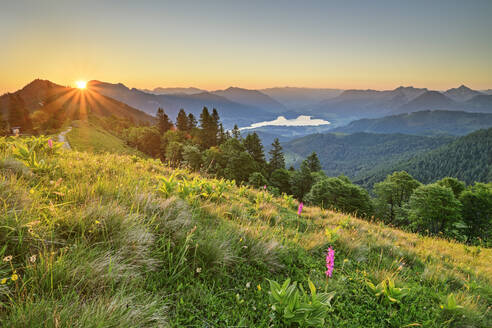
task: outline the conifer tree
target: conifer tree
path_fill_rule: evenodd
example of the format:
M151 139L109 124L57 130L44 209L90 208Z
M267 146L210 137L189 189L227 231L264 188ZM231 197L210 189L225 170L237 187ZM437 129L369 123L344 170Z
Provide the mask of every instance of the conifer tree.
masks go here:
M191 130L197 127L197 121L195 117L192 113L189 113L188 116L188 121L187 125L190 131Z
M261 164L265 163L265 157L262 143L257 133L255 132L251 134L248 134L245 139L244 137L243 144L247 151L253 158L255 161Z
M321 170L321 164L315 152L312 152L311 155L308 156L305 161L307 166L311 172L317 172Z
M188 131L190 130L188 118L184 110L185 109L180 109L176 119L176 126L179 131Z
M232 130L232 137L236 139L240 139L241 137L240 131L237 125L238 124L235 124L233 129Z
M213 146L217 145L218 125L217 126L218 118L218 114L215 109L211 116L207 108L208 107L204 107L200 115L201 137L202 147L209 148Z
M161 135L162 135L168 131L173 127L173 123L172 122L162 108L158 108L157 114L158 126L159 131Z
M270 158L270 163L269 161L271 171L273 171L277 169L284 169L285 167L285 160L280 143L278 138L275 138L274 142L272 144L272 148L269 152Z

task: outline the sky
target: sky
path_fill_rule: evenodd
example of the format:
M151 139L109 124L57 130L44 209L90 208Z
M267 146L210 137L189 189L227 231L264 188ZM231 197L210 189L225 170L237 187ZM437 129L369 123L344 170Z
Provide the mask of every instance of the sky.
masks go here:
M442 90L464 84L475 89L488 89L492 87L492 0L464 0L400 1L396 0L284 1L232 1L167 1L17 0L0 0L0 94L15 91L36 78L48 79L61 85L74 85L75 81L95 79L139 88L170 87L195 87L212 90L234 86L252 89L280 86L327 88L390 89L403 85Z

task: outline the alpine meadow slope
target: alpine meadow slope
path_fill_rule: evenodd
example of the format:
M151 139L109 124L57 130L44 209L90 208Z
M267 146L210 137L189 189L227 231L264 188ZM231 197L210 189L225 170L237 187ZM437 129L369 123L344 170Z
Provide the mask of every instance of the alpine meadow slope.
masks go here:
M312 322L341 327L382 327L422 326L429 327L490 327L492 320L489 306L492 301L492 251L434 237L425 237L316 207L298 207L298 202L289 196L275 197L267 191L236 185L231 181L214 179L165 166L158 160L115 154L97 154L61 149L47 138L9 138L0 139L0 196L2 200L0 235L3 244L0 248L0 325L8 327L84 327L107 326L132 327L137 321L141 327L185 326L189 325L279 327L291 326L293 319L278 311L283 295L268 279L282 283L288 278L303 285L306 309L296 317L301 326L313 326ZM330 246L335 251L332 277L325 276L325 254ZM319 295L330 295L322 304L314 298L315 289ZM279 300L271 295L278 292Z

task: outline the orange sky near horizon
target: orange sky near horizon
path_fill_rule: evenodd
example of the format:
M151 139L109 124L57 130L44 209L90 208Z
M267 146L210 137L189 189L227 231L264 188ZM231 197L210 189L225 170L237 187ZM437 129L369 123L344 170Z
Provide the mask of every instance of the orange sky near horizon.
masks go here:
M303 4L285 1L270 3L253 0L247 3L224 1L196 2L152 1L92 1L74 2L20 0L3 4L0 14L0 41L3 46L0 52L0 94L16 91L36 78L47 79L57 84L74 86L75 81L95 79L113 83L122 83L130 87L152 89L156 87L195 87L208 90L222 89L232 86L253 89L288 86L295 87L355 89L393 89L401 85L443 90L464 84L471 88L479 90L492 88L492 44L489 33L492 29L492 2L484 0L466 2L438 0L434 2L418 1L403 4L390 1L373 1L369 7L365 1L308 1Z

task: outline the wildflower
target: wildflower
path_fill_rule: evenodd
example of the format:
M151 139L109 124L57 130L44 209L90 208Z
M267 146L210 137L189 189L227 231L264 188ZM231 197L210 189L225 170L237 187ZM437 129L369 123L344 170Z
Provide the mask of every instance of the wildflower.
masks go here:
M6 283L8 278L3 278L2 280L1 278L0 284L2 284L2 285Z
M199 273L203 270L202 269L201 267L197 267L196 270L197 273Z
M265 186L264 184L263 189L266 190L267 188L266 184Z
M326 257L326 267L327 269L325 273L327 277L332 277L332 273L334 265L334 250L330 247L327 252Z
M349 260L348 259L344 259L344 263L347 263Z
M34 263L35 262L37 257L36 257L35 253L34 255L32 255L29 259L31 263Z
M100 224L101 222L97 220L95 220L95 221L96 224Z
M11 280L14 281L18 280L19 276L14 272L11 277Z
M49 148L52 148L53 146L53 142L51 138L50 140L49 138L48 143Z
M242 236L239 241L240 242L244 241L243 240Z
M301 215L301 213L303 209L303 202L300 202L299 204L298 211L298 215Z
M258 284L257 287L258 291L261 291L262 289L260 284Z
M13 258L12 255L10 255L3 258L4 263L5 262L10 262L12 259Z
M251 284L249 281L246 285L246 288L250 288Z

